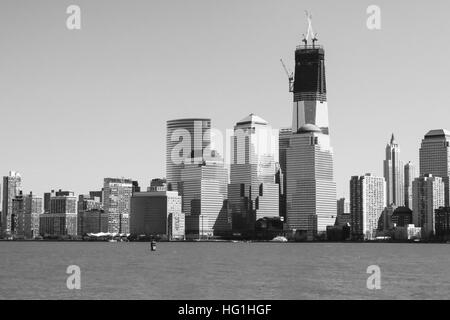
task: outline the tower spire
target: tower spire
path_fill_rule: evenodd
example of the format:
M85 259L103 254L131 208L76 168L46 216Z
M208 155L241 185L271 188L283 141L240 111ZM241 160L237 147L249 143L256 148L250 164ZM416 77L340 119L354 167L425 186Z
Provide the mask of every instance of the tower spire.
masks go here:
M303 40L305 43L305 45L307 41L310 40L314 43L316 40L317 42L316 33L315 35L313 30L312 23L312 14L309 12L305 10L306 18L307 16L308 26L306 36L304 36L304 40Z

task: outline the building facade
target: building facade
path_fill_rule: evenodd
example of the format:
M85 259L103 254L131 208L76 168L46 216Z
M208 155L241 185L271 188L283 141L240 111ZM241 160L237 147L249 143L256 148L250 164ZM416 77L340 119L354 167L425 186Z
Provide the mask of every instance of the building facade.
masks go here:
M255 231L255 224L257 220L264 218L279 217L279 186L275 181L275 176L277 172L278 154L278 131L274 131L265 120L253 114L251 114L235 124L233 136L231 138L230 177L230 183L228 187L228 197L233 223L233 232L248 235L253 235Z
M121 178L104 178L103 195L103 209L108 216L108 232L110 233L129 234L129 225L130 203L131 198L134 189L133 184L133 180Z
M340 226L345 226L350 223L350 202L344 198L341 198L337 200L337 214L336 218L335 225Z
M450 144L450 131L443 129L436 130L432 130L427 133L422 141L419 152L420 158L420 177L426 174L430 174L436 177L441 177L445 187L445 206L449 206L450 188L449 190L450 158L450 154L449 150Z
M318 126L308 124L299 128L298 132L292 135L287 153L287 221L289 229L297 232L306 233L307 239L312 240L317 236L322 235L326 235L327 226L333 226L335 223L337 208L336 207L336 184L334 180L333 163L333 151L330 145L329 135L324 133Z
M64 191L60 190L58 191L52 191L51 193L49 206L50 212L40 215L40 221L39 225L40 229L40 234L44 236L56 237L67 236L77 236L77 199L73 191Z
M367 174L363 176L353 176L350 181L350 196L351 228L351 232L353 240L371 240L375 238L379 227L380 219L385 208L386 200L386 183L383 177L377 177L370 174Z
M184 164L199 164L203 162L205 149L211 144L211 120L207 118L190 118L188 119L179 119L167 121L166 150L166 172L167 186L169 191L178 190L178 185L181 181L181 172Z
M404 206L412 210L413 199L412 184L412 183L416 177L416 174L415 167L410 160L404 167L404 192L405 194L404 199L405 201Z
M1 227L1 232L3 237L7 237L15 232L12 217L12 211L13 199L20 193L22 180L20 173L11 171L8 176L3 177L3 191L2 204Z
M413 222L415 226L422 228L422 237L427 239L432 238L435 234L435 210L444 206L445 200L445 186L442 177L435 177L429 173L413 180Z
M183 240L185 236L185 219L181 209L182 207L182 200L177 191L151 191L147 192L135 193L131 199L130 230L131 234L135 235L158 236L165 236L169 240Z
M403 163L400 159L400 150L399 146L395 140L393 133L391 139L387 145L385 151L385 159L383 162L383 166L384 176L386 183L386 206L392 205L401 206L404 204L404 196L405 192L404 185L404 180L403 176L404 172L404 168Z

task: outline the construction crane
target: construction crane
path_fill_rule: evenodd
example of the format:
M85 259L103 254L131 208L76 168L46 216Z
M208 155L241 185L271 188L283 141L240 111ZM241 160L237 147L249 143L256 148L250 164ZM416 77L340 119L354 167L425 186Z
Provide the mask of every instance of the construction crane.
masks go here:
M287 77L288 75L289 83L289 92L293 92L294 79L293 72L290 72L284 63L282 59L280 59L282 65L284 70L285 70Z

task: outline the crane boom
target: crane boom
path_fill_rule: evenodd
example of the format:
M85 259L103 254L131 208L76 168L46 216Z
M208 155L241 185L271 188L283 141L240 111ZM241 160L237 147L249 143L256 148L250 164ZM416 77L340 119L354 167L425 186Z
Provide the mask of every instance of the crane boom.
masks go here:
M293 92L293 81L294 77L293 76L293 72L290 72L284 63L282 59L280 59L282 65L285 72L288 77L289 81L289 92Z

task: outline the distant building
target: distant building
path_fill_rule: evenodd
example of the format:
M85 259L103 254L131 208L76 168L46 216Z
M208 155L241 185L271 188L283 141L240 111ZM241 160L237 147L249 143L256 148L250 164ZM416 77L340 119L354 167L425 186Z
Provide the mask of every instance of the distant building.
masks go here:
M404 171L403 162L399 158L400 154L400 150L399 146L395 140L393 133L391 139L386 148L386 155L385 159L383 163L384 169L384 176L386 183L386 206L393 205L400 206L404 204L404 180L403 175Z
M146 190L149 191L167 191L167 180L165 179L156 178L151 180L150 187Z
M403 206L396 208L393 213L391 218L392 224L395 224L395 226L400 227L405 227L411 224L413 224L413 217L412 210L404 206Z
M35 195L31 192L24 197L25 205L25 212L30 218L31 222L29 234L29 237L34 238L39 236L39 230L40 216L43 212L43 199Z
M375 238L379 227L379 221L385 207L386 200L386 185L384 177L378 177L367 174L363 176L353 176L350 181L350 199L351 221L351 228L352 238L356 240L361 239L371 240Z
M18 195L21 188L21 184L22 180L21 175L17 172L11 171L8 176L3 177L3 190L2 207L1 226L2 236L6 236L11 235L15 232L14 229L14 223L12 220L12 213L13 199Z
M350 202L344 198L341 198L337 200L337 214L335 224L337 226L344 226L348 224L350 224Z
M279 132L279 162L280 170L278 174L278 181L276 181L280 186L279 204L279 208L280 216L284 218L285 222L287 219L287 200L286 196L287 192L287 183L286 185L287 177L287 151L289 147L289 144L292 133L292 128L282 128Z
M195 164L187 164L181 171L181 181L179 190L182 196L182 210L185 214L186 223L185 224L187 238L207 238L215 236L223 236L231 233L231 219L229 215L227 204L227 194L228 172L224 166L223 161L219 159L218 161L209 161L199 165Z
M422 237L427 238L433 237L435 232L435 209L437 209L444 206L445 202L445 198L444 194L445 190L445 186L442 177L435 177L430 174L425 174L413 181L413 222L415 226L422 228Z
M251 114L236 123L231 141L230 180L228 187L228 199L231 209L233 229L233 233L243 234L253 236L255 231L255 224L258 219L273 217L279 217L279 185L274 182L277 169L278 155L278 134L274 132L268 122L256 115Z
M168 191L178 190L178 185L181 181L181 173L184 164L200 164L204 159L204 151L211 143L211 120L207 118L191 118L187 119L179 119L167 121L166 150L166 167L167 189Z
M287 221L289 229L299 233L306 233L307 240L312 240L319 236L326 236L327 226L334 226L336 217L336 184L334 180L333 163L333 151L330 145L329 135L323 131L328 132L328 127L320 128L317 125L307 124L300 127L298 131L291 136L290 143L287 153Z
M184 215L181 210L182 204L182 200L177 191L151 191L147 192L135 193L131 199L130 230L131 234L136 235L157 236L166 236L169 240L184 239L185 235L185 222Z
M445 206L450 206L449 200L450 194L449 182L450 168L449 162L450 158L449 147L450 149L450 131L443 129L436 130L432 130L427 133L422 141L419 152L420 156L420 177L426 174L430 174L436 177L441 177L445 187Z
M17 237L24 238L31 238L31 215L25 214L25 203L22 191L19 191L19 194L15 196L12 200L12 204L11 225L12 235Z
M440 207L437 209L435 209L435 234L437 239L443 241L449 241L450 239L450 207Z
M50 212L40 215L40 234L50 236L77 236L77 199L73 191L62 191L61 189L58 191L52 191L50 198Z
M103 211L103 210L95 208L91 209L85 210L78 213L78 229L77 231L78 235L82 236L86 235L90 233L108 233L108 214Z
M125 234L129 233L129 224L130 200L135 186L133 186L133 180L121 178L104 178L103 196L104 194L103 203L103 209L108 215L108 232L115 233Z
M412 184L412 183L416 177L415 166L409 161L404 167L404 192L405 194L404 199L405 201L404 206L412 210L413 199Z

